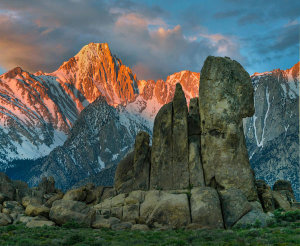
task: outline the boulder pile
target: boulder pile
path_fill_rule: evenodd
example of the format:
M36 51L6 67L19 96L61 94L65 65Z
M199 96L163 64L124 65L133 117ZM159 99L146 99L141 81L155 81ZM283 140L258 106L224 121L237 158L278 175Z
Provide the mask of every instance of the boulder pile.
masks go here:
M274 185L273 190L262 180L255 180L253 171L250 166L243 130L242 119L254 115L253 89L249 75L237 61L226 58L208 56L202 69L199 90L199 98L194 98L190 101L189 110L181 85L177 84L173 101L163 106L156 116L154 123L152 146L150 146L150 136L142 131L136 137L134 148L119 164L116 171L114 187L96 187L90 184L63 193L55 188L54 178L44 178L37 188L28 188L26 184L20 181L12 181L4 174L0 172L0 225L23 222L29 227L62 225L69 222L77 222L93 228L109 228L117 230L131 229L136 230L186 228L192 229L203 228L228 228L253 224L259 221L262 226L266 225L272 211L278 208L290 211L297 206L291 185L288 181L279 180Z

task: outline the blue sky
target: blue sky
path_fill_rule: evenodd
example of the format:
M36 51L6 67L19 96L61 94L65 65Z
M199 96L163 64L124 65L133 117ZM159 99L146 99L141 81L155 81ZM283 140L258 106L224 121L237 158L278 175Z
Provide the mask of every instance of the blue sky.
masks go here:
M246 69L250 73L267 71L278 68L285 69L289 68L299 61L300 1L290 0L191 0L187 1L175 0L166 0L162 1L152 0L63 0L54 0L50 1L42 0L1 0L0 5L0 72L19 66L31 72L42 70L49 72L57 69L63 62L76 54L82 46L90 42L107 42L113 53L134 70L140 79L165 79L167 75L182 70L200 71L204 61L208 55L223 56L228 56L240 62Z

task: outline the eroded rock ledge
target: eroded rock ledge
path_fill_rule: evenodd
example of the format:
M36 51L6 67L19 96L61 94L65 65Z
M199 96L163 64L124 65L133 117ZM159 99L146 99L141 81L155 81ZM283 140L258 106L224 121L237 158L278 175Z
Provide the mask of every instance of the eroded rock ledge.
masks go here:
M255 181L253 171L250 166L242 126L242 118L254 115L253 90L249 75L239 63L230 59L210 56L206 60L202 69L198 98L191 99L188 111L185 96L180 84L177 84L173 101L161 108L155 119L153 133L152 146L150 146L150 136L143 131L137 135L133 152L129 153L119 164L116 171L114 187L96 187L91 184L63 193L55 188L54 178L44 178L38 187L29 189L25 183L18 181L12 181L4 174L0 174L0 226L24 221L28 227L61 225L73 221L95 228L130 229L139 229L146 230L150 228L168 229L177 228L227 228L260 222L263 227L271 217L267 214L277 208L290 210L298 207L289 181L279 181L274 184L273 190L262 180Z

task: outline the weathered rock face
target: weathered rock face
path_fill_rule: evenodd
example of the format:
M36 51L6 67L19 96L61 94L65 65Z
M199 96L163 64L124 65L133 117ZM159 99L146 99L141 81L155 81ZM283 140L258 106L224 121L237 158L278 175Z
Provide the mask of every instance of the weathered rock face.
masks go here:
M153 225L155 222L164 225L168 226L172 228L180 228L186 226L190 223L190 216L188 198L186 194L172 194L165 192L160 192L158 201L145 222L149 225Z
M131 152L127 154L124 159L122 159L118 166L116 170L115 177L115 182L114 186L117 191L117 192L121 193L122 192L127 192L132 189L133 180L133 166L134 156L134 152Z
M291 205L295 200L295 198L293 190L290 182L286 180L277 180L274 184L273 189L274 191L278 191L280 193L284 196L286 197L286 198L289 202Z
M92 222L94 219L95 215L94 211L89 208L86 204L81 202L68 200L58 200L53 203L53 204L49 214L50 219L54 221L56 223L60 225L64 224L65 223L75 221L75 222L84 224L88 226L90 226Z
M163 189L178 189L187 188L189 185L188 152L188 126L187 117L188 111L185 97L180 84L176 84L176 89L173 101L170 103L163 106L157 115L154 122L151 158L150 188Z
M175 93L173 100L172 131L172 162L173 188L178 189L187 188L189 185L189 179L188 156L189 158L188 151L188 120L187 122L188 110L185 95L182 89L182 86L177 82Z
M118 193L122 193L127 192L134 190L149 190L150 170L150 158L151 148L149 147L150 137L148 133L144 132L139 132L136 138L134 147L134 151L128 154L119 164L116 171L115 178L115 188Z
M235 223L251 210L252 208L251 204L247 201L247 199L241 190L233 188L228 189L220 191L220 195L221 201L224 220L225 227L228 228L232 227Z
M204 227L215 228L224 228L222 215L221 206L218 194L216 190L210 187L198 187L200 188L195 188L191 190L191 212L192 222Z
M149 146L150 138L149 134L145 132L139 132L137 136L136 137L134 148L134 162L133 166L134 170L133 181L133 189L136 190L148 190L149 188L150 176L150 158L151 150Z
M159 189L157 188L171 189L173 186L172 161L172 115L173 107L172 103L168 103L161 108L156 117L154 123L152 144L151 159L150 185L150 189Z
M265 212L269 212L274 210L274 203L271 189L266 183L264 180L256 180L255 184L256 184L258 195L260 201Z
M254 183L254 177L250 165L244 137L242 121L243 117L248 117L254 115L253 89L249 75L239 63L228 58L215 57L209 56L206 60L201 71L201 75L199 91L199 108L201 123L201 153L206 185L216 187L220 189L236 188L242 190L249 200L257 200L257 195Z
M189 111L188 116L188 133L189 155L189 161L188 159L189 167L189 173L190 185L194 187L200 186L203 187L205 186L202 163L201 164L200 142L200 119L198 103L198 98L192 98L190 101Z

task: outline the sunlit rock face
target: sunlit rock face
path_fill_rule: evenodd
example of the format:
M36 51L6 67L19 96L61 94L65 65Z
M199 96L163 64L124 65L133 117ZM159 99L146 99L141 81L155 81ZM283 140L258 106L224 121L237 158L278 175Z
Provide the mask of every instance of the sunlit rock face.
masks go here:
M52 73L55 76L62 82L72 86L84 96L80 99L83 104L86 101L90 103L100 96L104 96L108 104L114 106L127 104L135 99L135 94L138 94L138 90L136 78L131 69L123 64L121 60L112 55L107 43L90 43L82 48L76 55L66 62L56 71Z

